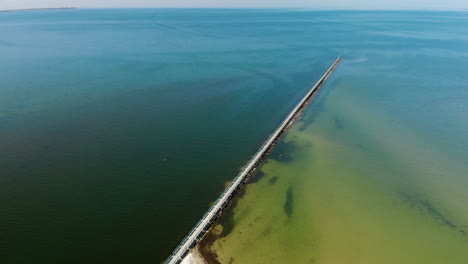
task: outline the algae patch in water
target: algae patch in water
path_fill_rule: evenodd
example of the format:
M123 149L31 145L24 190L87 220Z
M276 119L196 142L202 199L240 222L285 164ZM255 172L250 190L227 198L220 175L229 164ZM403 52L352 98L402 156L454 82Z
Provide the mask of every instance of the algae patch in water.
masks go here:
M284 204L284 210L287 216L289 217L292 215L294 206L294 200L293 191L292 187L289 187L286 194L286 201Z

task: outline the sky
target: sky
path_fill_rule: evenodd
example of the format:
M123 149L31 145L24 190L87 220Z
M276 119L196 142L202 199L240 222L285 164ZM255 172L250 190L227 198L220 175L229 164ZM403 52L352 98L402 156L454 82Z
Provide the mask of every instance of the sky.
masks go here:
M44 8L59 7L82 7L86 8L101 7L194 7L201 8L214 7L279 8L302 8L325 9L468 9L468 0L0 0L0 9Z

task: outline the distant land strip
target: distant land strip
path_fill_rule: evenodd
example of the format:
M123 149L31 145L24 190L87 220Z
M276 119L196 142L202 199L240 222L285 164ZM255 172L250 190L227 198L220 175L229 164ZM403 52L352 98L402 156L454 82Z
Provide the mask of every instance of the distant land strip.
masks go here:
M32 11L49 10L54 10L71 9L76 9L76 7L61 7L59 8L38 8L20 9L16 9L4 10L0 10L0 12L13 12L28 11Z

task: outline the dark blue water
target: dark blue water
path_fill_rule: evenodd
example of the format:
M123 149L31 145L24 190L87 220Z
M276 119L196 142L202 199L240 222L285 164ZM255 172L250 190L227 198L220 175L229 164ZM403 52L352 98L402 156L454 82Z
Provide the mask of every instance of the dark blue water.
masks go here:
M198 219L222 190L224 182L230 180L336 57L341 54L347 62L356 64L346 74L356 76L355 85L366 99L376 103L381 110L394 112L398 119L413 125L448 148L454 157L466 155L467 80L465 76L468 35L468 17L466 13L446 12L362 12L279 10L187 10L158 9L77 10L0 13L0 22L0 253L4 263L108 263L153 263L163 260ZM359 81L359 73L372 74L374 70L389 73L373 81L388 85L373 89L373 83ZM413 82L400 72L416 74Z

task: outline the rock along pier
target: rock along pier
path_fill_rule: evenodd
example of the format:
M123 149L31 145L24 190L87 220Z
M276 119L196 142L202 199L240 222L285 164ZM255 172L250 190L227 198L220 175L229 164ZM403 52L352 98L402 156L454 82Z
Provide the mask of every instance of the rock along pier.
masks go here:
M201 218L187 235L175 249L170 256L166 259L165 264L179 264L183 259L198 243L209 229L215 220L222 214L223 210L228 204L230 200L234 197L239 189L256 170L264 159L268 156L291 125L300 118L316 93L331 75L342 60L339 56L330 67L313 87L309 91L298 104L294 107L290 113L278 127L270 137L260 148L247 164Z

